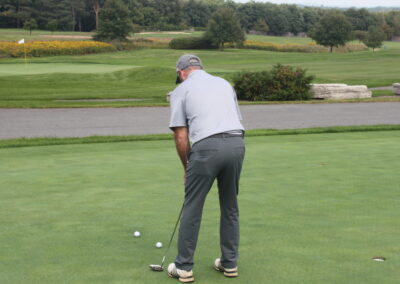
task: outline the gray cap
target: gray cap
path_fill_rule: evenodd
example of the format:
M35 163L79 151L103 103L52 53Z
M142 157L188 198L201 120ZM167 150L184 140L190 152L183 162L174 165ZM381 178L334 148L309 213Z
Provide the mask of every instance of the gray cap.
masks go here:
M177 71L187 69L188 67L195 66L199 67L203 70L203 66L201 61L200 58L194 55L190 54L183 54L178 60L176 66Z

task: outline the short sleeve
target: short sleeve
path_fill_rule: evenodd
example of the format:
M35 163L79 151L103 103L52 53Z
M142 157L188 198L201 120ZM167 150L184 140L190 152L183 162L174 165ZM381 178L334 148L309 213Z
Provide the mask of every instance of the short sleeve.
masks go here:
M170 108L171 112L170 117L170 122L169 126L171 129L175 127L186 127L187 125L186 113L185 108L184 96L183 96L179 93L174 92L171 94L170 101Z
M243 120L240 110L238 102L236 93L234 88L232 87L233 94L235 102L236 110L239 120L241 121Z

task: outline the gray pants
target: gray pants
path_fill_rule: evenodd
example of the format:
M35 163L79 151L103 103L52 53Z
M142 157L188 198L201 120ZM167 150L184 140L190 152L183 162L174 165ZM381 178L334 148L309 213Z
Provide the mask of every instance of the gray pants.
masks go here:
M193 266L193 258L197 242L205 199L216 178L218 182L219 199L220 207L220 235L221 261L224 268L233 268L237 266L239 239L239 211L237 201L237 195L239 191L239 182L241 170L245 152L244 142L242 136L237 137L213 138L207 138L194 144L189 154L189 164L187 170L184 207L180 221L180 227L178 241L178 255L175 262L177 268L189 271Z

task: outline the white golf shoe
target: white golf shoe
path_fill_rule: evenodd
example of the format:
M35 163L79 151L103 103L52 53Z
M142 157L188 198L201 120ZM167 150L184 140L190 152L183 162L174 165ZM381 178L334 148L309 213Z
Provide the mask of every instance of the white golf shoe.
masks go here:
M170 263L167 270L168 270L168 273L169 277L173 278L177 278L180 282L185 283L189 283L194 282L193 272L192 270L188 271L178 269L175 264L176 263Z
M229 278L233 278L238 276L238 269L237 267L233 268L225 268L222 266L220 258L217 258L214 263L214 268L218 271L223 272L224 276Z

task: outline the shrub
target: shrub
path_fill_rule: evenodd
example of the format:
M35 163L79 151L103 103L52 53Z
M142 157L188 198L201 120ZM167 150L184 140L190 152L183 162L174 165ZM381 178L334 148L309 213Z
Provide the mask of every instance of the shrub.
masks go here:
M234 88L237 94L238 100L261 101L266 100L269 88L272 84L272 77L270 71L262 71L258 72L244 72L240 73L233 78L234 84Z
M306 76L306 70L298 67L297 68L278 64L274 66L271 72L273 80L272 87L270 91L270 97L274 100L307 100L311 98L310 90L311 86L311 83L315 76Z
M264 101L282 101L303 100L307 100L311 98L310 90L312 81L315 77L306 75L306 70L301 68L281 65L279 64L273 67L271 71L245 72L240 73L233 78L234 86L239 100Z
M216 48L216 47L210 40L203 37L184 37L182 38L178 38L171 40L169 44L170 48L175 49L209 49Z

